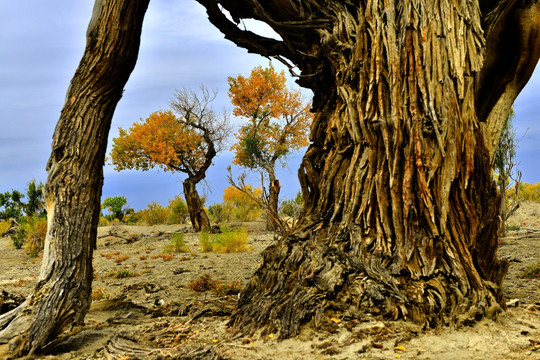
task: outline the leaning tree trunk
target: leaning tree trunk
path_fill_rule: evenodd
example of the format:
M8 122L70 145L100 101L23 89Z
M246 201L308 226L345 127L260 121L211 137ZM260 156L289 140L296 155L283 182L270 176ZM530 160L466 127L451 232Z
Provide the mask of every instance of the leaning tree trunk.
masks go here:
M78 331L89 308L92 277L92 253L95 248L100 209L100 199L103 180L103 168L107 139L113 113L136 61L139 47L142 22L149 0L128 1L122 0L96 0L87 33L87 42L85 52L68 90L65 104L53 136L52 153L47 165L48 176L45 188L48 219L48 228L41 271L35 289L22 305L0 317L0 344L7 344L0 347L1 358L32 353L58 343Z
M305 154L299 173L306 205L295 232L265 250L263 262L242 294L231 321L242 333L264 327L285 337L297 334L301 325L311 321L315 325L336 312L360 318L369 313L392 319L402 318L427 326L446 324L467 324L482 318L495 316L504 306L501 284L507 267L496 258L499 196L491 176L491 157L498 124L497 115L486 111L482 117L478 117L478 89L485 84L479 75L485 65L486 42L480 5L473 1L362 1L355 5L334 0L312 8L312 1L279 1L280 7L267 6L255 7L228 1L220 2L235 19L251 16L267 22L285 39L283 43L232 29L211 0L198 0L207 7L210 19L229 38L252 51L290 57L303 71L299 81L313 88L315 116L311 131L311 145ZM518 91L504 100L510 106ZM505 117L508 111L501 106L497 111ZM302 34L311 25L317 32ZM279 7L284 19L276 12ZM538 31L532 38L538 40Z
M196 188L197 182L192 180L188 177L183 183L184 194L186 201L187 206L193 228L197 231L201 231L210 230L211 226L210 221L204 207Z

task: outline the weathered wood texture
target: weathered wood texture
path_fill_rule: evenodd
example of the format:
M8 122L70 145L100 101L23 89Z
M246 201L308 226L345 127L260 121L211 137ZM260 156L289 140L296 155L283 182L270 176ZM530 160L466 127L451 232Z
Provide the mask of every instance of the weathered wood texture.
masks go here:
M195 181L188 177L183 183L183 189L190 218L193 228L197 231L205 230L207 231L211 229L210 221L204 207L197 190L196 185L199 181Z
M122 0L96 0L92 17L88 28L85 52L68 89L65 103L53 136L52 153L47 166L48 176L45 188L48 218L48 228L41 270L37 284L33 292L22 305L0 317L0 343L9 343L8 350L4 344L2 351L9 350L9 355L2 353L2 358L29 354L61 341L77 330L89 308L92 277L92 253L95 246L100 208L100 199L103 180L103 167L108 133L115 108L122 95L123 89L136 62L143 19L149 0L126 1Z
M537 62L540 47L538 9L540 5L535 1L484 2L452 0L443 1L403 0L350 2L306 0L300 1L278 0L266 2L221 0L220 4L229 11L233 19L252 18L266 22L282 37L283 41L266 39L238 28L221 13L214 0L197 0L206 7L210 20L229 39L253 52L288 59L302 71L297 82L313 90L315 118L311 130L311 142L298 172L306 205L296 231L265 251L264 262L243 293L231 321L240 331L279 330L282 337L297 334L301 325L307 322L317 323L330 312L337 311L343 315L361 317L368 312L392 319L404 318L428 326L469 323L486 316L491 318L504 307L501 285L506 269L496 256L499 200L495 184L490 177L493 147L497 144L500 125ZM512 86L485 97L489 74L508 65L494 49L505 46L496 41L500 39L521 41L520 61L507 70ZM517 30L500 23L503 18L521 26ZM497 29L501 36L491 35L491 29Z

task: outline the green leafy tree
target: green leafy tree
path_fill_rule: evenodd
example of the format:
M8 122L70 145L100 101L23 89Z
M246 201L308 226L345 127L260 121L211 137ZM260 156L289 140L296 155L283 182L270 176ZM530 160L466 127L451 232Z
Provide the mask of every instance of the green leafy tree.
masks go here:
M26 193L27 201L24 207L24 210L27 216L36 216L34 215L43 216L46 214L45 207L44 195L43 190L44 185L40 181L39 185L34 178L29 184L28 182Z
M116 196L114 197L108 197L104 200L102 204L102 208L107 209L110 213L111 220L113 219L117 219L121 221L124 217L125 213L125 206L127 203L127 199L123 196Z
M0 220L6 220L12 218L18 220L23 216L23 212L25 205L22 200L25 195L15 189L10 192L0 193Z

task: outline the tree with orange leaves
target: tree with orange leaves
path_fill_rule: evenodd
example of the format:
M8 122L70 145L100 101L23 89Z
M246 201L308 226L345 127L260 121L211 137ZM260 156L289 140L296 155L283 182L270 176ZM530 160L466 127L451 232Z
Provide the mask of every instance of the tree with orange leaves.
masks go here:
M258 170L267 175L269 184L267 197L268 209L273 215L268 217L267 229L276 229L275 219L278 213L278 206L280 186L275 174L275 169L278 162L285 164L286 156L292 151L298 150L308 145L308 134L312 116L309 110L309 105L304 103L300 91L288 89L284 72L277 73L271 64L268 68L258 67L254 68L248 78L241 75L228 78L229 88L228 94L234 107L233 115L248 119L235 136L238 140L231 148L235 153L233 163L243 166L249 169Z
M216 92L211 93L201 86L201 96L191 91L185 90L177 91L171 103L171 107L175 110L176 114L171 110L154 112L146 119L139 123L135 123L127 130L120 128L118 137L114 139L111 154L112 163L117 171L127 169L148 170L155 167L159 167L166 171L187 173L187 177L183 182L183 188L192 224L197 231L210 229L210 222L195 186L206 177L206 171L210 166L216 154L224 148L224 142L231 130L227 114L217 115L209 105L216 97Z

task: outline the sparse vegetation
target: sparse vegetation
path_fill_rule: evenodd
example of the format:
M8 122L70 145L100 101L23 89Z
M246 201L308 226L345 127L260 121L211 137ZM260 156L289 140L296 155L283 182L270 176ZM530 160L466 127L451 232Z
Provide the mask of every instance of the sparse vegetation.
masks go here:
M227 284L223 284L222 280L213 280L208 274L204 274L198 278L193 280L188 283L188 288L193 291L198 293L202 293L207 291L211 291L219 296L231 295L235 295L242 291L242 287L240 281L232 281Z
M540 182L535 184L525 183L527 182L519 184L519 195L521 199L527 201L540 202ZM511 195L515 193L515 189L511 189L509 192L510 196Z
M507 227L507 231L519 231L521 228L521 226L517 224L509 224Z
M227 226L222 226L220 234L210 234L207 232L201 232L199 239L199 243L201 246L201 251L206 252L226 253L239 252L243 252L251 250L251 248L248 244L248 234L245 228L236 229L234 230Z
M252 221L258 218L262 213L261 207L246 194L231 185L224 190L223 199L224 203L223 208L224 214L229 218L233 217L238 220L243 221ZM256 199L262 196L262 189L258 187L253 188L249 185L247 185L247 189Z
M186 221L189 215L188 208L186 203L183 198L178 195L177 194L174 198L169 201L169 213L168 224L182 224L186 223Z
M280 205L280 212L282 216L297 218L299 215L303 205L303 200L302 193L298 192L295 198L287 200L282 201Z
M520 278L527 279L540 279L540 261L539 261L534 264L531 265L521 272L520 277Z
M218 203L211 205L208 209L209 216L212 221L219 224L230 221L232 218L234 209L232 205L227 203Z
M117 279L123 278L126 278L140 276L138 273L130 271L129 269L124 268L116 271L115 271L110 272L106 275Z
M116 219L120 221L123 221L125 214L129 212L133 212L133 209L126 209L127 199L123 196L116 196L114 197L108 197L103 201L102 205L102 209L106 209L109 213L104 216L109 221Z
M130 258L130 256L126 254L122 254L115 258L114 262L117 264L121 264L124 261Z
M173 235L171 239L170 244L166 245L164 251L170 253L183 253L190 252L190 248L189 247L186 243L184 239L184 234L182 233L177 233Z
M0 236L10 228L11 224L11 219L8 219L0 221Z
M166 224L170 216L170 210L157 202L153 201L152 203L148 204L147 208L140 211L139 215L142 221L147 225Z
M92 301L97 301L106 299L110 298L110 294L103 289L93 289L91 295Z
M32 257L36 257L42 251L47 231L47 218L37 217L24 217L20 219L19 228L15 234L11 236L12 242L15 248L19 249L24 247L25 252Z
M213 242L208 231L203 231L200 233L199 242L200 246L201 244L201 251L204 252L212 252L213 250Z

